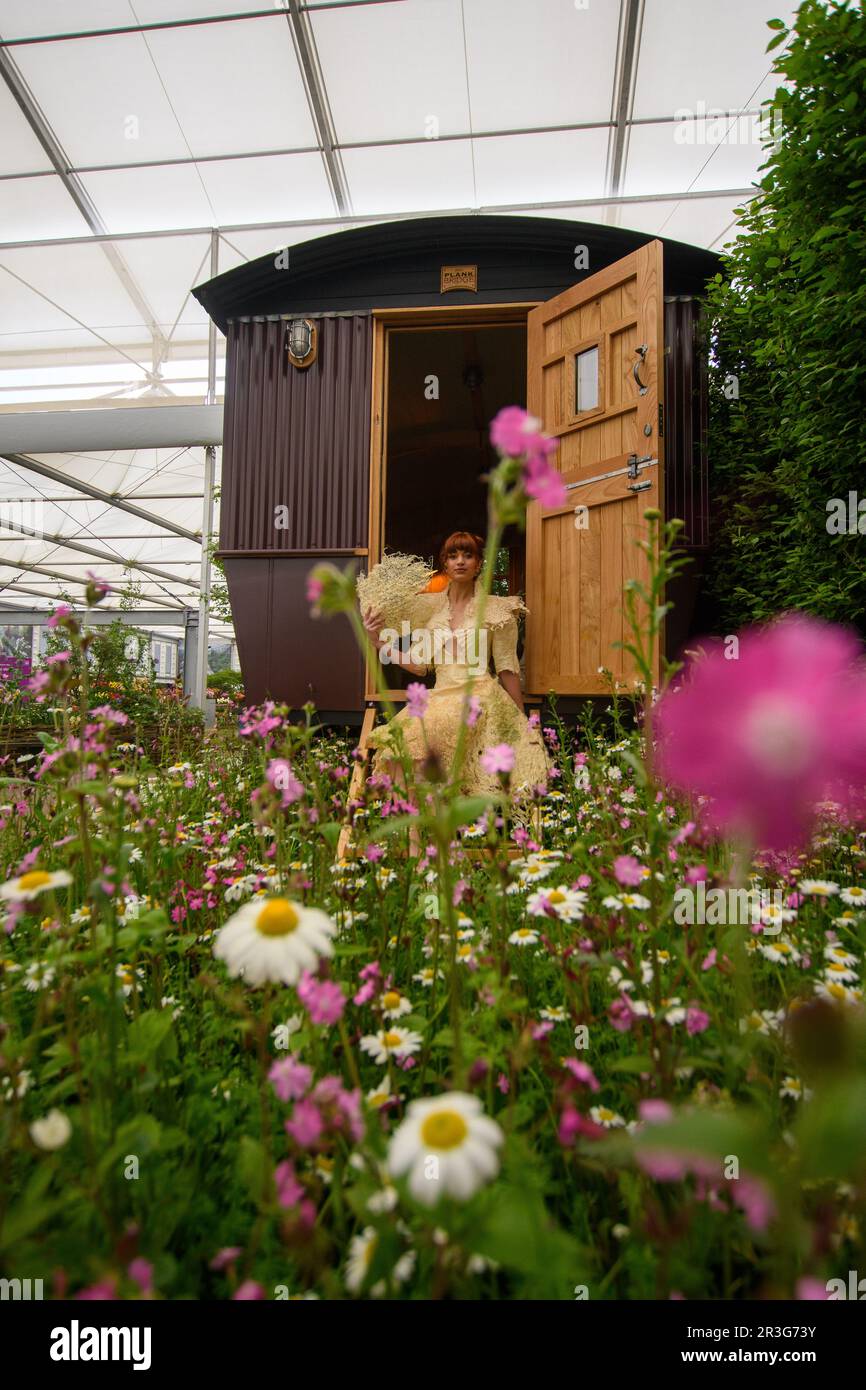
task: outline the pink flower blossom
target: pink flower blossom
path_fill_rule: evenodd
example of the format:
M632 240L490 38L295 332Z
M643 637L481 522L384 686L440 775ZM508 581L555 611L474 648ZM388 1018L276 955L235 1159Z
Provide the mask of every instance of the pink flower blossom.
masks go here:
M278 1204L284 1208L296 1207L304 1196L304 1187L298 1182L293 1163L288 1160L283 1160L274 1171L274 1179Z
M508 1078L504 1073L500 1072L497 1079L496 1085L502 1094L507 1094L510 1089L510 1083Z
M749 1228L757 1232L764 1232L776 1213L776 1205L768 1186L760 1179L747 1174L729 1183L734 1202L743 1210Z
M572 1058L566 1058L563 1065L579 1083L586 1086L593 1092L599 1092L600 1086L591 1067L585 1062Z
M708 1014L693 1004L687 1009L686 1020L686 1028L689 1035L693 1035L701 1033L707 1030L710 1024L710 1019Z
M252 1280L245 1280L238 1288L232 1296L234 1301L243 1301L266 1300L266 1295L265 1290L261 1284Z
M830 1297L825 1283L811 1276L805 1276L798 1281L795 1291L795 1298L800 1301L826 1301Z
M147 1295L153 1293L153 1265L143 1257L136 1257L129 1265L127 1271L128 1276L138 1285L142 1293Z
M631 1029L634 1018L634 1014L623 994L621 994L611 1002L608 1012L609 1021L616 1031L625 1032Z
M46 622L46 626L50 628L55 628L61 619L67 617L71 612L69 605L61 604L52 614Z
M411 682L406 688L406 709L409 717L422 719L427 709L429 701L429 690L422 682Z
M707 880L707 870L705 865L702 864L697 866L691 866L687 869L684 877L687 884L692 885Z
M669 1122L674 1116L673 1108L669 1103L660 1099L651 1098L640 1101L638 1108L640 1118L649 1124Z
M308 1090L312 1080L312 1072L311 1068L299 1062L295 1053L289 1053L286 1057L275 1060L268 1073L268 1077L278 1098L284 1102L300 1099Z
M209 1269L216 1271L220 1271L237 1260L242 1253L242 1247L224 1247L209 1261Z
M109 1277L88 1287L75 1295L77 1301L109 1301L117 1299L117 1287L115 1278Z
M471 728L475 726L479 717L482 708L480 699L475 695L471 695L469 702L468 711L466 717L466 725Z
M266 779L272 785L274 789L281 792L281 805L285 807L299 800L304 794L304 786L296 777L290 765L286 759L272 759L269 763L266 770Z
M338 984L330 981L319 981L308 971L304 971L296 987L298 996L310 1015L312 1022L316 1024L329 1025L338 1022L342 1015L346 1004L346 997Z
M288 1134L303 1148L311 1148L318 1140L324 1129L323 1121L317 1106L310 1098L299 1100L294 1108L292 1118L284 1122L284 1126Z
M367 861L374 864L384 858L385 850L381 845L375 844L369 844L364 851L364 856Z
M642 867L637 859L631 855L620 855L615 858L613 865L614 874L618 882L624 886L637 886L643 882L644 876Z
M307 579L306 586L306 601L312 605L316 605L321 598L324 590L324 585L321 579L314 578L311 574Z
M713 947L708 953L702 963L702 970L706 971L714 967L717 961L717 948Z
M780 851L805 842L820 802L834 801L846 819L863 815L866 778L866 669L856 637L845 630L804 615L791 614L763 630L749 630L739 636L738 658L730 661L722 644L713 641L677 687L668 687L655 709L659 771L672 784L693 795L709 798L702 815L708 832L747 835L757 847Z
M500 773L510 774L515 764L516 756L513 747L506 742L489 748L482 753L480 761L483 769L489 776L494 776Z

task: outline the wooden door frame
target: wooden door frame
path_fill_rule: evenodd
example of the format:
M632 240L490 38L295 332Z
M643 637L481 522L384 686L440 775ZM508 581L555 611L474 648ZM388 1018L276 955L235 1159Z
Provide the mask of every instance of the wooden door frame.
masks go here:
M382 558L385 488L387 477L387 444L389 339L392 331L424 331L471 327L509 326L526 328L528 312L545 301L534 300L505 303L415 306L394 308L373 308L371 312L373 323L368 538L368 567L372 568ZM368 662L365 666L365 702L383 699L378 692ZM400 688L387 691L388 698L395 703L406 701L406 691Z

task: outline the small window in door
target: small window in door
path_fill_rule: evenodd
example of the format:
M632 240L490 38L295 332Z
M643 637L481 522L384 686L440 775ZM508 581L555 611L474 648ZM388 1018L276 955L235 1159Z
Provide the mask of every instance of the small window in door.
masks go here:
M597 345L575 354L575 414L599 408L599 350Z

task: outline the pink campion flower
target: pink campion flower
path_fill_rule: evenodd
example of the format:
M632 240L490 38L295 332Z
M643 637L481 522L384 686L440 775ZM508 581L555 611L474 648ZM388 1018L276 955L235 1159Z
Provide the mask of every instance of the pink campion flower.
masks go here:
M825 1301L829 1299L826 1283L807 1275L798 1281L795 1291L795 1298L799 1301Z
M703 961L701 967L702 971L706 971L714 967L717 962L717 947L712 947Z
M511 745L504 743L487 748L482 754L480 760L483 770L489 775L494 776L500 773L508 774L513 770L516 758L515 751Z
M427 709L429 701L429 690L422 682L410 682L406 688L406 709L409 717L422 719Z
M75 1296L76 1300L85 1301L107 1301L118 1300L116 1280L111 1276L78 1292Z
M600 1091L600 1085L591 1067L586 1063L574 1058L566 1058L563 1065L579 1083L588 1087L593 1092Z
M311 1148L317 1141L323 1132L324 1124L318 1108L310 1098L298 1100L294 1108L292 1117L284 1122L284 1126L288 1134L303 1148Z
M613 865L614 874L618 882L624 886L638 886L643 882L644 878L643 868L635 857L631 855L620 855L615 858Z
M143 1257L136 1257L129 1265L127 1271L128 1276L138 1285L142 1293L146 1295L153 1294L153 1264Z
M544 458L556 450L559 445L542 432L542 422L519 406L509 406L501 409L490 424L490 441L503 457L518 458L524 455L528 458Z
M385 850L381 845L375 844L369 844L364 851L364 856L367 861L374 864L384 858Z
M274 1169L274 1179L278 1204L284 1208L291 1208L297 1206L306 1193L302 1185L298 1182L294 1167L290 1160L284 1160Z
M306 588L306 596L307 602L314 606L321 599L324 589L324 585L322 579L314 578L312 574L307 577Z
M500 1072L497 1079L496 1085L502 1094L508 1094L510 1087L510 1083L508 1078L504 1073Z
M531 1036L534 1041L542 1041L554 1028L554 1023L549 1020L544 1020L534 1025L531 1030Z
M52 614L48 619L45 625L50 628L55 628L61 619L67 617L71 612L69 605L61 604Z
M542 458L527 460L524 476L524 490L528 497L538 501L542 507L554 509L561 507L566 503L568 495L560 474Z
M696 866L691 866L687 869L684 877L687 884L692 885L702 881L706 881L708 876L706 865L701 864Z
M705 1012L693 1004L687 1009L686 1018L686 1027L688 1035L694 1035L699 1034L707 1030L710 1025L710 1016Z
M790 614L765 629L750 629L740 635L738 658L730 661L721 642L710 642L699 660L691 662L686 678L663 694L655 708L659 770L669 783L690 794L708 798L702 812L707 832L747 838L758 848L781 851L806 841L820 803L833 800L847 819L861 817L866 808L866 668L857 639L846 630L800 614Z
M246 1280L240 1285L232 1296L233 1301L244 1301L265 1300L267 1297L265 1290L261 1284L253 1280Z
M278 1098L284 1102L300 1099L308 1090L312 1081L312 1069L298 1061L297 1054L289 1053L286 1057L278 1059L272 1065L268 1073L268 1077Z
M95 575L93 571L87 569L86 574L88 582L86 589L86 597L88 604L92 604L100 602L108 593L112 592L112 586L106 581Z
M330 1025L339 1021L346 1005L346 997L339 985L331 981L319 981L308 971L304 971L297 984L296 989L299 998L307 1010L314 1024Z
M284 758L270 759L266 771L266 779L274 789L281 793L281 806L285 807L299 800L304 794L304 786L296 777L288 761Z
M672 1106L664 1100L652 1098L639 1101L638 1110L640 1118L648 1124L668 1122L674 1118L674 1112Z
M243 1252L241 1247L224 1247L209 1261L209 1269L216 1271L220 1271L236 1261Z
M685 1178L689 1171L689 1163L687 1157L674 1151L653 1148L638 1150L635 1155L635 1161L642 1170L656 1181L679 1181Z
M616 1031L625 1032L631 1029L635 1015L630 1007L626 998L621 994L611 1002L608 1012L609 1021Z
M747 1174L740 1178L730 1181L729 1188L735 1204L741 1208L751 1230L758 1232L764 1232L776 1214L776 1204L768 1186L760 1179Z
M481 702L478 696L473 695L470 697L468 711L466 717L466 725L471 728L475 726L481 712Z

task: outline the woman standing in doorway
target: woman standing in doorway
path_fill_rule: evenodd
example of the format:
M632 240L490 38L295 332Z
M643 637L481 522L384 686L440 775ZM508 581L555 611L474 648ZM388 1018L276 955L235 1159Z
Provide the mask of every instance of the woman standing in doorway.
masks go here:
M527 611L519 596L487 596L482 625L476 632L475 607L484 552L483 537L457 530L445 540L439 555L440 572L448 582L438 592L417 594L406 607L414 645L432 656L424 665L400 656L394 661L419 678L435 668L436 680L422 717L413 714L411 702L387 724L373 731L369 743L376 749L372 769L398 779L401 767L394 760L393 726L399 725L417 770L433 755L448 777L463 721L467 726L461 788L465 794L500 791L497 767L510 762L512 797L518 804L529 797L537 786L546 786L550 761L538 730L525 717L517 649L517 614ZM374 609L362 614L364 627L380 655L386 644L381 640L382 614ZM470 693L469 708L464 703L468 683ZM497 678L488 671L491 657Z

